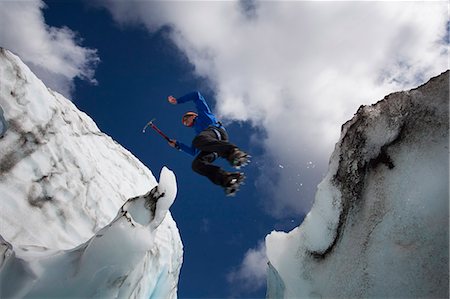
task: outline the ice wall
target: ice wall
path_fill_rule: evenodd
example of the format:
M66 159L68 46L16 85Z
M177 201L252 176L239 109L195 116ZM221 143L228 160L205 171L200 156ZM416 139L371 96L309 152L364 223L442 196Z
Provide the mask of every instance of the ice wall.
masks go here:
M168 210L176 195L176 184L174 174L163 168L159 184L148 169L128 151L100 131L92 120L61 95L45 87L19 58L6 50L0 48L0 104L3 114L2 124L5 129L0 137L0 298L17 297L140 297L161 296L167 298L176 298L177 283L182 260L182 246L178 230Z
M449 113L449 71L410 91L393 93L374 105L361 107L352 119L343 126L341 137L330 160L329 172L318 188L313 208L299 227L288 233L273 232L266 237L267 254L270 262L267 298L341 297L346 298L378 297L427 298L448 298L449 294L449 188Z

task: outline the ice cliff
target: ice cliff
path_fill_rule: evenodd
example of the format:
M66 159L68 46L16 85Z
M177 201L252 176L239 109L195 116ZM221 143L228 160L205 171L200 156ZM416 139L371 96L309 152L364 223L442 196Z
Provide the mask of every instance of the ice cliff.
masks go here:
M267 298L274 298L364 298L369 297L390 298L449 298L449 136L449 73L448 71L415 89L391 94L372 106L362 106L351 120L343 125L341 136L330 159L329 172L319 185L313 208L300 226L288 233L273 232L265 238L269 261Z
M178 277L182 261L182 245L177 227L168 210L176 197L176 178L170 170L163 168L158 182L147 168L129 152L100 131L92 120L61 95L47 88L18 57L6 50L0 48L0 286L0 298L58 298L65 297L88 298L92 297L109 298L176 298Z

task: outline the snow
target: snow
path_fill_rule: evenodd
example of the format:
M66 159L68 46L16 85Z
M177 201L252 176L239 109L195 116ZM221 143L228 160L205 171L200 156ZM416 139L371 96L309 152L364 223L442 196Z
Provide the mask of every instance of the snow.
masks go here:
M0 48L0 103L8 129L0 141L0 215L1 219L0 234L0 298L17 297L99 297L110 298L114 297L147 298L155 297L176 298L178 277L182 261L182 245L178 230L169 210L176 197L176 179L174 173L165 167L161 171L159 183L145 166L128 151L100 131L92 120L61 95L47 88L18 57Z
M375 105L360 108L354 118L344 125L341 137L330 160L329 172L318 187L313 208L301 225L288 233L274 231L265 238L269 261L267 298L346 297L449 297L448 253L449 239L448 140L448 103L449 93L447 72L416 89L390 95Z

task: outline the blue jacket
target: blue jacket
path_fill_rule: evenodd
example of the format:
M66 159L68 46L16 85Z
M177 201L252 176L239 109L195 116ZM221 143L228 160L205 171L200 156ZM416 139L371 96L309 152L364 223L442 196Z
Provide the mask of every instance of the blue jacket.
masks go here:
M193 127L197 134L198 134L207 128L211 126L221 127L221 124L217 120L215 116L211 111L204 98L198 91L194 91L176 99L178 104L185 103L189 101L193 101L196 107L198 116L195 119ZM177 141L178 148L184 152L194 156L200 151L192 146L188 146L182 143Z

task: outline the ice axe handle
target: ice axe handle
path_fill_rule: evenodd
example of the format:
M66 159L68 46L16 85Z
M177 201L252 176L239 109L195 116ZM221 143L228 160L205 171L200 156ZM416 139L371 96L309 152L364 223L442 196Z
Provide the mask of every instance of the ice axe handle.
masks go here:
M172 140L163 132L155 125L153 123L154 119L151 120L151 121L147 123L143 130L143 133L145 133L146 128L149 126L156 131L159 135L163 137L166 141L171 142ZM179 149L179 146L176 146L177 149Z
M159 128L152 123L150 123L150 126L165 139L170 142L171 140L167 135L162 132Z

